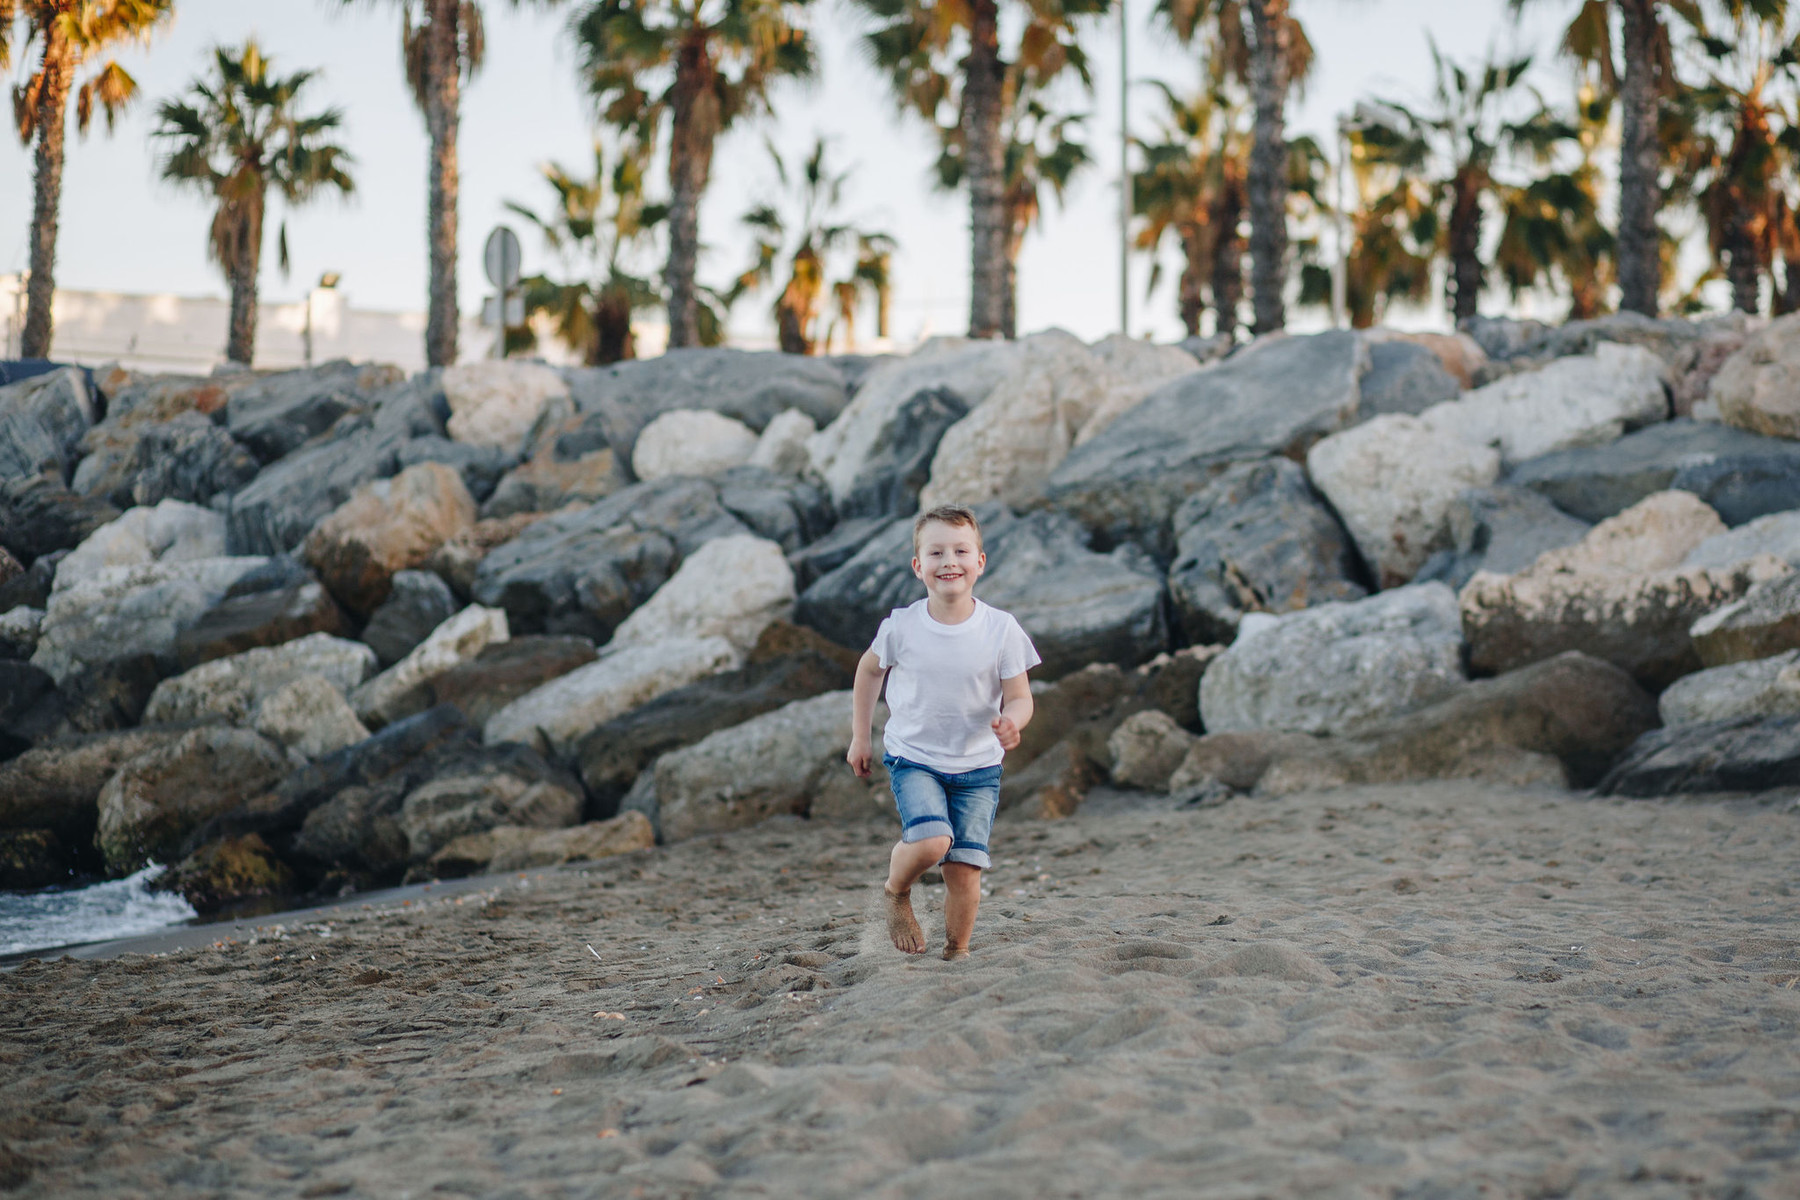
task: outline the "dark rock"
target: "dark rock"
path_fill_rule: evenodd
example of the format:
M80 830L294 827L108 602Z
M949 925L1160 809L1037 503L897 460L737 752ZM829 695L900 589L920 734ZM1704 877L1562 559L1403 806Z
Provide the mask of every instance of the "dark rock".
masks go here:
M919 391L896 407L877 438L877 450L866 460L857 483L839 503L839 511L846 517L908 516L918 511L918 494L929 480L932 458L945 431L969 412L968 403L954 391L942 386Z
M1180 505L1173 520L1177 552L1167 579L1182 640L1197 643L1230 642L1245 612L1285 612L1328 601L1351 600L1367 595L1353 545L1336 517L1311 488L1303 467L1280 457L1233 465Z
M1791 715L1664 727L1644 733L1605 777L1597 788L1600 794L1639 797L1715 792L1754 792L1800 784L1800 716Z
M999 810L1031 818L1053 820L1067 818L1077 810L1091 788L1106 778L1109 755L1105 741L1111 731L1103 721L1084 721L1021 769L1003 774Z
M1168 524L1179 504L1231 464L1278 454L1298 459L1315 441L1354 422L1360 405L1359 381L1367 365L1367 348L1357 335L1346 330L1266 339L1211 369L1182 376L1162 386L1088 442L1076 447L1055 470L1045 489L1049 505L1069 513L1110 542L1136 540L1160 556L1169 556L1175 542Z
M393 574L388 597L372 615L360 639L373 649L384 669L403 658L444 621L454 614L460 606L448 586L437 576L426 571L404 570Z
M797 587L804 590L821 576L842 566L863 549L873 537L893 523L880 516L845 520L819 539L790 554L788 560L795 573Z
M39 745L0 767L0 829L44 828L54 830L68 847L91 846L97 819L97 798L102 788L124 762L179 737L185 731L178 728L141 728L78 736Z
M45 608L52 590L57 566L68 554L68 550L59 550L35 559L24 572L0 586L0 614L21 606L39 609Z
M1626 509L1652 493L1673 489L1692 492L1713 507L1728 525L1736 526L1768 513L1800 508L1800 443L1758 435L1720 424L1676 420L1638 430L1606 445L1554 452L1522 463L1508 474L1505 483L1537 491L1566 512L1595 523Z
M0 480L0 544L28 565L43 555L74 548L95 530L120 516L119 510L103 499L86 497L64 486L60 480L42 474Z
M173 862L186 836L199 824L260 794L288 771L288 760L278 744L252 731L221 726L202 726L126 761L101 790L98 800L98 826L94 841L114 875L125 875L152 861Z
M200 913L211 913L257 899L285 896L293 886L293 872L275 856L269 845L254 833L242 837L220 839L201 846L152 883L153 890L181 895Z
M10 729L22 718L27 717L55 687L54 681L48 674L26 662L11 660L0 660L0 729Z
M168 671L161 657L149 652L96 660L59 680L57 694L61 709L58 730L64 721L70 731L97 732L131 727L140 721L151 694Z
M478 504L492 495L502 477L515 463L514 457L498 447L473 445L435 436L425 436L406 441L399 446L396 457L397 468L401 470L421 462L437 462L451 467L459 473L470 494Z
M869 355L841 354L825 356L823 360L836 368L843 379L849 396L853 397L871 371L883 363L891 360L893 355Z
M454 705L463 712L472 726L484 726L488 718L516 699L539 686L595 660L597 653L591 640L572 636L523 636L485 647L473 661L463 663L429 681L433 703Z
M296 588L315 581L315 577L305 564L291 555L269 557L239 576L225 591L223 599L228 600L281 590Z
M695 477L673 476L629 487L593 505L552 514L529 526L516 538L491 550L482 560L471 591L476 602L505 610L514 633L573 633L603 645L619 622L673 574L686 554L713 537L744 532L746 526L720 504L716 485Z
M1591 526L1567 514L1538 493L1517 487L1503 485L1465 491L1452 502L1447 515L1455 548L1434 554L1417 573L1413 582L1441 581L1458 591L1479 569L1507 575L1524 569L1544 552L1578 542Z
M1461 386L1436 353L1426 346L1403 340L1374 342L1369 348L1370 366L1361 383L1360 417L1364 419L1387 413L1419 414L1436 403L1457 399L1461 394Z
M78 444L98 416L97 403L84 370L69 366L0 387L0 479L12 480L43 474L50 474L59 482L66 482L78 458Z
M278 645L317 632L345 636L350 624L339 606L320 583L310 582L226 599L205 612L193 626L177 633L174 652L183 671L205 662L258 647Z
M25 574L25 568L4 546L0 546L0 587L4 587Z
M1767 658L1800 647L1800 571L1755 583L1741 599L1707 614L1693 624L1689 633L1700 661L1709 667Z
M398 368L381 364L355 364L338 360L320 366L270 375L236 391L225 405L225 425L234 438L249 448L263 464L286 456L329 429L344 415L369 411L375 394L404 381L404 375Z
M54 831L45 829L0 830L0 890L32 890L69 882L71 877L70 854Z
M165 421L115 425L109 420L89 430L82 443L88 454L75 469L72 487L77 491L121 507L151 506L166 498L204 504L217 494L234 492L254 478L261 467L255 458L209 418L198 412L186 412Z
M1477 315L1460 321L1459 330L1473 338L1489 359L1504 360L1533 353L1543 345L1552 328L1542 322L1530 319L1496 318Z
M758 535L777 543L791 555L830 530L835 516L829 495L824 489L790 476L780 475L759 467L746 466L731 469L714 479L718 488L720 504Z

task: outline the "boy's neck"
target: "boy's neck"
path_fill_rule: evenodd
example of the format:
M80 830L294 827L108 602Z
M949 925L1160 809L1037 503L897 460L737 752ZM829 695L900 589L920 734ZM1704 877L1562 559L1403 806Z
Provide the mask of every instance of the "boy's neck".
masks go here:
M975 614L976 602L972 595L965 595L957 599L941 599L935 596L927 596L928 614L938 623L951 625L963 623Z

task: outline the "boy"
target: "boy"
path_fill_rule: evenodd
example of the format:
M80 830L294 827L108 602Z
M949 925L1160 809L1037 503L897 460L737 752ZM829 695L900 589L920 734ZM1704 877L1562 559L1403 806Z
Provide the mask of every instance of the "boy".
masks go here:
M972 589L987 565L978 520L966 506L944 505L924 513L915 521L913 571L927 589L927 598L891 612L857 666L853 694L853 737L846 758L859 778L872 773L871 722L884 677L891 714L884 734L884 759L903 826L902 839L893 849L884 889L890 938L898 949L910 954L924 951L924 937L910 904L910 888L929 869L941 863L945 887L946 960L966 958L981 894L980 872L991 865L986 843L998 803L1002 756L1015 747L1034 710L1026 671L1042 661L1014 618L975 599Z

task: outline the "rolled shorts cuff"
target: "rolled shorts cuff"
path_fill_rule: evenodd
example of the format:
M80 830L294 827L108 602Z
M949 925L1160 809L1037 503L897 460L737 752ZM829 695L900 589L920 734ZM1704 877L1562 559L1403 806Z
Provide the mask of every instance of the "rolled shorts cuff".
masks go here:
M988 851L984 847L954 845L941 861L968 865L984 870L990 869L992 865Z
M903 843L911 844L937 837L947 837L954 838L954 830L947 820L935 817L914 820L904 827L901 839Z

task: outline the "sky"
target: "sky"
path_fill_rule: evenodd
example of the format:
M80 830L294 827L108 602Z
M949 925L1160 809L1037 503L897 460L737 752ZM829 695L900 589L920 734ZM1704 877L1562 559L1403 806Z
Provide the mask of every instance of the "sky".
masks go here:
M318 68L310 104L344 109L342 140L355 157L356 195L273 216L260 282L264 303L298 299L325 271L340 273L348 300L359 309L421 310L426 291L425 176L429 141L400 71L398 14L393 5L322 0L177 0L175 19L146 46L122 50L120 62L138 81L143 97L109 137L100 121L84 140L69 134L56 278L62 288L224 296L226 285L205 254L210 202L157 178L155 103L183 92L206 67L208 48L256 36L279 72ZM863 26L847 0L815 0L820 79L776 92L774 115L734 129L719 146L701 218L701 281L723 286L749 263L750 242L738 219L753 201L775 195L766 143L796 157L823 135L833 161L852 172L843 211L855 224L894 235L893 335L902 342L967 328L967 203L931 187L932 135L917 120L900 115L858 43ZM462 102L459 290L462 309L473 312L489 289L481 270L482 241L498 222L519 228L527 273L555 266L539 239L502 205L510 199L542 211L550 194L540 166L553 159L586 174L592 161L594 112L578 84L567 26L572 5L545 12L486 0L487 60ZM1492 48L1538 50L1534 79L1548 94L1568 94L1568 68L1552 54L1563 6L1540 3L1515 22L1505 0L1294 0L1317 53L1314 77L1289 111L1289 132L1325 136L1359 98L1423 99L1430 87L1429 37L1452 58L1471 62ZM1120 329L1118 190L1120 89L1118 19L1110 16L1087 40L1095 67L1087 138L1096 162L1026 240L1019 266L1019 329L1062 327L1090 341ZM1152 78L1186 88L1198 78L1197 62L1151 23L1151 0L1126 0L1131 131L1142 136L1154 129ZM0 137L0 274L26 267L32 196L31 159L13 136ZM1129 332L1178 338L1171 248L1163 284L1146 299L1151 263L1140 254L1131 265ZM743 299L731 315L733 335L757 341L773 336L767 295ZM274 224L287 218L293 272L285 278L275 265ZM1443 326L1442 314L1425 310L1405 316L1412 327ZM1323 324L1324 314L1299 314L1296 325Z

